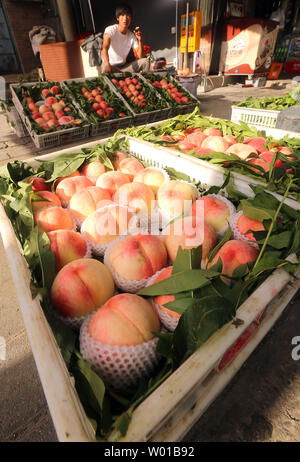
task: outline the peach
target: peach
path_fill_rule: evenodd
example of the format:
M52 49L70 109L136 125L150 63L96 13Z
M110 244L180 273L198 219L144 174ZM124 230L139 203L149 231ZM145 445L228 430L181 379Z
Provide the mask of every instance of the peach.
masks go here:
M51 110L50 106L49 106L45 104L44 104L40 106L39 107L39 111L42 115L43 114L46 112L52 111Z
M42 229L46 232L48 232L60 229L66 229L73 230L73 221L69 213L64 209L60 207L46 207L39 210L34 214L35 223L39 224Z
M150 214L154 208L155 204L155 197L153 192L151 188L143 183L136 182L132 183L128 183L121 186L113 196L113 200L119 204L127 206L131 208L138 214Z
M227 226L231 211L229 207L224 200L218 198L213 196L208 195L196 200L193 204L189 214L191 216L196 216L200 217L202 213L205 222L210 224L216 232L220 232L222 230Z
M200 132L193 132L186 137L186 141L192 144L196 147L201 147L201 146L203 142L207 137L204 133Z
M175 311L165 307L164 304L174 301L175 299L174 295L161 295L159 296L158 296L153 299L154 303L158 306L159 309L166 313L173 318L177 318L179 319L181 315ZM153 284L165 279L171 276L172 274L173 266L169 266L161 271L159 275L154 279Z
M151 188L154 193L155 194L156 194L159 188L168 178L167 174L166 174L162 171L158 169L149 167L144 169L137 173L134 177L133 182L140 182L145 184Z
M43 115L43 119L47 121L52 120L56 119L55 118L55 116L53 112L51 111L47 111L49 112L44 112Z
M192 204L197 198L198 193L196 189L193 185L177 180L168 180L160 187L157 193L157 200L159 208L164 212L173 217L180 215L191 208Z
M46 191L51 191L51 186L48 182L47 184L46 181L44 178L40 177L36 177L34 178L30 178L28 181L28 183L32 183L32 190L35 192L39 191L43 191L48 190Z
M129 281L137 281L151 277L158 271L167 265L167 251L164 244L159 237L148 234L137 234L128 236L114 244L109 252L108 259L109 264L115 273L122 278Z
M56 180L54 184L55 189L59 183L63 180L67 178L76 177L76 176L80 176L80 172L77 170L75 171L71 174L67 176L61 177Z
M42 126L46 123L44 118L40 117L38 118L36 118L35 121L36 123Z
M227 154L233 154L239 157L240 159L245 160L252 154L259 154L256 150L252 145L248 144L241 143L237 143L232 145L224 152Z
M252 232L247 232L250 231L264 231L265 229L262 222L254 219L250 218L243 214L241 214L236 223L237 230L248 239L254 241L256 240Z
M200 147L201 148L195 148L195 154L204 155L209 154L216 151L213 150L208 148L204 148Z
M89 324L88 329L89 334L94 340L106 345L119 345L125 346L138 345L149 341L154 337L153 332L160 332L160 322L155 310L150 303L142 297L134 294L122 293L110 298L93 316Z
M222 270L222 274L231 277L235 269L242 265L253 262L257 259L259 251L253 246L245 241L233 239L226 242L219 250L216 254L214 258L208 263L208 268L210 268L215 264L216 264L219 258L222 260L223 267ZM223 279L226 284L231 285L230 279L224 277Z
M52 105L52 109L54 112L58 111L62 111L64 106L61 103L57 102L53 104Z
M108 171L110 172L106 172L99 176L96 182L96 186L106 189L112 194L110 195L114 195L119 188L123 185L129 183L131 181L129 177L124 173L122 173L118 171Z
M51 106L56 103L57 103L57 99L55 97L51 96L49 98L48 96L45 100L46 104L50 106Z
M56 189L56 193L61 201L69 202L72 196L78 191L94 185L94 183L85 176L75 176L73 177L65 178L57 185Z
M252 138L248 138L242 143L252 146L256 151L259 154L265 151L268 151L268 148L264 146L266 142L266 139L262 137L250 137Z
M115 170L119 170L120 162L124 159L128 158L128 156L124 153L121 151L117 150L114 154L113 167L114 165Z
M89 314L104 304L114 293L114 283L111 274L106 266L98 260L90 258L77 259L65 265L57 274L53 282L50 293L53 306L56 311L63 316L72 318L79 317Z
M125 158L120 161L119 164L118 170L123 173L127 174L131 181L132 181L135 174L144 169L144 167L142 163L138 160L134 158Z
M135 215L126 208L112 202L110 206L105 207L98 209L87 217L81 229L82 234L94 244L97 245L105 245L114 240L119 236L127 233L130 221Z
M221 136L208 136L203 142L200 148L204 148L211 149L216 152L225 152L230 146L230 144Z
M263 168L265 172L268 172L270 168L270 163L261 158L250 158L252 159L248 159L247 162L253 165L258 165L258 166ZM250 167L254 172L258 174L263 175L263 173L260 169L256 169L255 167L252 168Z
M61 207L61 202L57 195L54 193L50 191L44 190L46 191L41 191L37 192L38 196L39 196L45 199L46 200L36 200L32 201L32 208L33 212L36 212L41 209L44 208L56 206L57 207Z
M55 255L55 267L57 272L64 266L72 261L77 259L84 258L87 253L87 244L84 238L78 233L72 230L64 229L66 230L57 230L49 232L48 235L50 242L50 247L52 251Z
M90 186L83 189L78 190L70 199L69 204L69 209L73 216L78 220L82 221L86 218L92 213L99 207L100 207L103 201L109 201L112 199L110 194L108 190L95 186Z
M86 164L82 167L81 173L88 178L96 183L98 177L104 173L105 173L106 169L103 163L99 161L93 161Z
M200 219L191 216L189 217L179 218L167 226L163 231L163 240L167 250L169 258L173 262L175 261L179 246L185 249L191 249L202 245L202 262L204 263L208 254L215 246L217 242L216 234L212 226Z
M275 154L273 151L265 151L260 154L260 158L261 158L266 162L271 163ZM280 168L283 166L283 162L281 159L277 159L275 162L275 168Z
M236 142L236 137L233 135L230 134L226 135L222 138L228 143L229 143L229 145L235 144Z
M195 149L195 145L194 144L190 142L185 138L186 139L180 140L179 140L177 144L180 149L187 152L192 150Z
M287 156L288 159L292 161L296 160L296 157L290 155L293 154L293 151L286 146L281 146L276 149L281 152L280 153L286 156ZM271 151L273 150L272 148Z
M220 136L221 138L222 134L221 131L218 129L214 128L210 127L212 128L208 128L204 129L202 133L207 136Z

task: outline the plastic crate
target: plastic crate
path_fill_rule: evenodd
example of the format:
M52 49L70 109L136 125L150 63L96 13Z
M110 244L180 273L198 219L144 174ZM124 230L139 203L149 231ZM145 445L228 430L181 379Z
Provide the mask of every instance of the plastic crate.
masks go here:
M161 120L168 119L172 114L172 109L166 101L167 107L162 109L151 111L147 111L140 113L136 113L133 108L130 107L132 112L134 116L134 125L142 125L154 122ZM141 79L145 85L149 86L155 93L158 99L162 99L161 95L159 94L153 86L149 84L145 78L140 74L131 73L132 77L136 77ZM120 96L122 96L120 92L116 88L109 78L105 75L104 77L109 85L117 91ZM120 77L124 74L120 73L115 73L116 77Z
M20 117L18 112L14 106L10 106L5 103L4 102L5 111L5 115L7 119L7 122L17 136L21 138L22 137L29 136L29 134L21 118Z
M133 122L133 112L132 110L122 95L117 92L115 88L108 83L106 79L101 76L103 79L109 86L112 92L122 101L124 105L130 112L132 116L127 116L122 118L103 121L96 124L90 121L90 136L108 136L119 129L127 128ZM89 78L80 78L64 80L62 83L63 86L68 89L68 83L74 82L78 82L93 81L99 77L91 77ZM85 113L83 109L79 106L78 102L72 98L72 101L76 108L82 112L88 120L88 117Z
M23 107L14 89L20 86L17 84L11 84L10 87L12 96L12 100L19 115L34 143L37 148L44 149L62 145L87 138L89 135L90 129L90 125L87 121L83 113L76 107L80 116L85 122L83 126L64 129L55 132L42 134L38 134L33 130L31 121L24 112ZM38 84L38 82L33 82L31 83L25 83L21 85L25 87L30 87ZM47 87L50 82L41 82L40 85Z
M280 111L269 110L263 109L247 108L243 107L233 106L231 108L231 121L238 123L242 121L246 123L250 127L254 127L258 129L271 128L275 128L277 118Z
M236 316L240 323L229 322L216 332L167 379L134 410L126 435L117 441L138 442L146 441L157 442L171 442L180 441L207 408L223 390L259 343L271 329L299 288L299 282L281 268L274 271L251 295L237 310ZM96 441L94 430L81 404L73 381L69 374L37 296L34 300L30 290L30 275L10 222L3 208L0 204L0 230L19 301L26 329L51 415L59 440L78 442ZM162 152L148 148L138 157L159 167L170 167L188 174L192 172L195 179L211 186L215 184L215 177L209 165L201 166L193 159L186 160L175 153ZM78 152L84 148L90 148L100 141L82 145L39 157L40 160L50 160L63 153ZM27 162L34 166L38 165L38 161L31 158ZM134 153L134 146L129 139L130 150ZM241 183L235 183L235 187L240 190Z

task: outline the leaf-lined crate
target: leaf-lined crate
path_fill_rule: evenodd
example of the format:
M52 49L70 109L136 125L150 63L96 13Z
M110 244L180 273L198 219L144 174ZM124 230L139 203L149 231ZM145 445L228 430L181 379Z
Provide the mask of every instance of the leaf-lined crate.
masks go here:
M262 130L251 128L243 122L237 123L226 120L202 116L196 108L193 113L177 116L168 120L140 127L130 127L120 132L135 140L137 152L147 149L156 149L160 152L174 152L187 161L192 158L202 165L209 165L208 169L220 178L229 170L237 182L244 186L246 194L251 194L250 182L264 187L280 201L292 176L293 181L288 194L287 203L299 210L300 206L300 139L298 133L272 128L266 128ZM219 139L224 147L223 139L227 136L235 138L236 145L231 145L226 142L229 151L237 145L240 149L247 148L251 154L244 159L233 152L227 153L219 147ZM202 149L209 138L217 139L218 147L213 149ZM211 130L218 132L218 136L207 136L203 135L204 130ZM268 149L267 155L271 156L272 160L262 159L266 152L260 152L260 149ZM249 149L247 144L250 139L254 138L254 145ZM268 146L268 148L262 148L262 144ZM195 145L200 141L201 147ZM251 162L259 162L257 165ZM255 144L258 150L256 153Z
M13 102L36 147L43 149L62 145L87 138L90 131L90 125L83 113L73 103L70 93L63 88L59 82L52 82L35 82L19 84L11 84L10 86ZM44 98L42 95L43 90L49 90L53 87L58 87L58 103L63 100L64 108L68 108L68 113L62 112L61 117L65 116L71 120L65 125L58 123L49 128L46 121L43 129L42 125L38 124L33 117L33 112L29 108L29 104L26 98L31 98L33 106L37 103L46 105L46 95Z
M141 125L155 122L160 120L167 119L171 116L171 108L169 104L159 93L153 86L148 83L141 73L137 74L128 72L123 73L105 74L105 78L111 87L116 89L119 94L122 95L129 105L134 115L134 121L135 125ZM129 88L127 90L127 86L132 85L136 88L131 91L141 93L135 97L137 98L144 98L135 104L134 96Z
M166 99L172 108L171 115L175 116L179 114L184 114L192 112L196 106L199 106L199 100L190 92L180 84L181 83L167 73L161 72L153 72L151 73L143 72L142 75L145 79L158 90L162 97ZM177 95L175 90L179 93L179 99L176 99ZM174 97L172 97L172 91L175 91ZM161 86L161 82L163 82L163 86Z
M229 175L224 175L222 184L216 187L222 173L216 174L209 164L200 165L195 158L186 159L172 152L148 148L137 154L135 142L127 137L116 138L89 143L22 163L11 164L1 178L0 189L2 199L0 229L32 350L59 441L179 441L224 388L264 336L271 328L298 289L298 283L292 275L299 272L298 260L294 257L300 253L300 238L299 215L294 209L279 201L260 187L253 187L252 196L246 195L242 183ZM154 166L166 169L171 178L195 182L202 193L213 194L228 194L229 199L256 217L259 212L267 231L255 234L261 252L254 266L243 265L234 276L236 283L231 290L221 281L218 263L207 274L199 269L200 248L188 251L179 251L174 263L177 292L179 296L192 294L193 302L183 314L174 333L159 334L160 369L130 397L116 392L103 384L78 352L77 339L73 332L54 319L44 299L46 282L40 296L33 299L30 287L32 277L23 256L29 257L28 248L21 253L16 234L22 242L20 223L30 223L25 202L27 184L21 183L21 199L11 202L11 195L19 181L33 174L33 170L41 165L53 174L53 160L61 158L56 172L69 174L81 165L84 158L97 152L104 156L112 149L126 149L128 153L142 161L145 166ZM44 269L54 265L44 237L35 232L31 238L39 250L33 264ZM155 284L143 289L140 294L147 297L163 293ZM219 246L230 238L228 231L220 241ZM163 292L170 293L165 283ZM44 282L48 274L42 271ZM99 426L103 434L99 438Z
M248 107L240 107L233 105L231 108L231 121L238 123L241 121L252 127L259 129L271 128L275 128L278 115L281 112L279 111L267 109L259 109Z
M117 130L129 126L133 121L133 114L131 108L121 95L114 89L116 88L110 86L103 77L99 76L100 77L80 78L64 80L61 85L66 86L72 95L74 105L80 109L85 115L90 124L90 136L95 136L99 135L104 136L108 136ZM96 102L94 99L90 101L86 98L82 90L84 87L88 93L101 90L99 93L103 102L109 104L113 111L107 118L103 118L103 114L99 115L93 108L93 106Z

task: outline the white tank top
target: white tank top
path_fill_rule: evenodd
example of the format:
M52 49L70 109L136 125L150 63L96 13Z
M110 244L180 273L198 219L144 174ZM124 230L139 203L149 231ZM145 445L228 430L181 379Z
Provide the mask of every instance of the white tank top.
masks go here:
M132 32L128 30L126 34L121 33L118 28L118 24L114 24L116 25L109 26L104 30L104 34L107 34L110 38L110 46L108 50L109 61L111 65L121 65L125 63L127 56L132 48L138 48L139 43L135 36Z

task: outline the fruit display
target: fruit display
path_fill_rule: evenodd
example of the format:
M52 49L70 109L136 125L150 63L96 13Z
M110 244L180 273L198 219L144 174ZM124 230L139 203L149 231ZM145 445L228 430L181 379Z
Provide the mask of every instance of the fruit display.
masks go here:
M162 97L166 99L171 106L182 106L194 104L199 104L198 100L194 97L178 82L174 79L167 76L163 76L158 73L141 73L147 80L151 84L158 90Z
M299 103L300 87L296 87L288 93L280 96L274 97L264 97L256 98L251 96L243 101L236 103L235 106L240 107L252 108L259 109L265 109L277 111L280 111L287 108L298 105Z
M151 86L138 74L133 74L129 72L125 72L121 74L106 74L107 77L117 90L125 99L135 114L138 114L158 110L167 109L169 106L165 99L161 98L155 89Z
M127 117L131 117L132 113L117 94L113 92L109 86L101 76L93 79L76 81L76 80L64 82L70 91L73 98L91 123L96 124L100 122L112 120Z
M22 85L14 88L14 91L22 106L24 113L28 118L30 122L32 130L38 134L56 132L60 130L78 127L87 125L87 121L74 105L70 95L59 82L43 82L30 85Z
M255 128L250 128L243 121L238 124L231 121L202 116L197 107L192 114L178 116L155 126L130 127L120 132L135 138L140 138L151 143L171 149L222 167L227 171L242 174L246 182L252 179L265 185L268 190L283 195L289 185L288 197L300 202L300 139L284 136L280 140Z
M123 137L114 137L106 142L74 153L61 154L44 160L40 158L36 168L25 162L14 161L0 168L0 200L10 219L31 273L31 288L33 295L39 295L42 306L87 415L93 423L98 441L116 441L126 434L134 410L180 367L224 325L234 321L238 309L278 267L292 275L299 264L286 259L291 254L300 255L299 213L259 186L253 187L253 197L246 197L227 183L220 187L207 187L170 167L157 168L134 156L129 150L128 141ZM154 227L156 214L168 219L166 224ZM221 137L216 126L205 137ZM238 238L236 230L244 237Z

